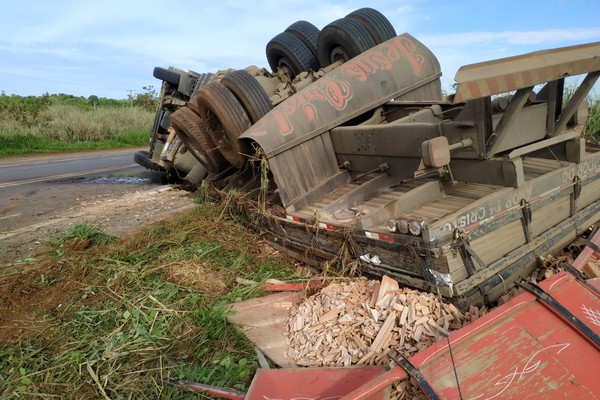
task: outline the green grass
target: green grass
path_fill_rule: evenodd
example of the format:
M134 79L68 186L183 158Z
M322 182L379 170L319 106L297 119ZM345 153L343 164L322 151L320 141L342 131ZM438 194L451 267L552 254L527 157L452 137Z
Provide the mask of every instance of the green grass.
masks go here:
M594 136L598 140L600 140L600 99L590 100L588 101L590 105L589 110L589 116L586 125L585 131L586 135L590 136Z
M68 142L58 139L39 136L28 133L16 133L0 134L0 156L5 156L44 153L55 153L75 151L107 149L115 148L143 146L148 144L149 131L135 131L133 132L126 132L110 139L99 140L95 141L82 141Z
M230 218L221 207L205 204L191 212L167 221L142 228L134 234L118 240L101 232L92 224L75 225L52 241L47 254L36 257L35 265L28 265L16 282L9 286L10 277L0 278L0 306L9 295L22 287L37 304L47 301L47 307L36 308L33 325L28 327L30 334L20 336L10 341L0 341L0 398L139 399L189 399L193 394L165 385L165 381L184 379L246 391L258 366L253 347L238 328L227 321L228 304L263 294L257 286L237 286L234 278L239 277L260 282L270 278L286 279L294 276L292 264L284 257L260 258L257 238ZM57 305L44 295L53 291L70 293ZM18 319L26 319L28 305L24 304ZM6 312L17 312L9 301Z

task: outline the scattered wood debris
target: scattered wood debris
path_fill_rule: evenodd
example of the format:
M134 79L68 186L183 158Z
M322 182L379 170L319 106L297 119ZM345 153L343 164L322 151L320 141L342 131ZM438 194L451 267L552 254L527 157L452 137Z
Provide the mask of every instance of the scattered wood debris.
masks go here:
M289 347L284 355L300 366L321 367L346 367L354 365L396 365L390 354L396 351L408 358L454 331L476 320L488 311L486 307L472 307L465 313L433 294L407 288L400 288L395 280L385 276L379 281L358 280L332 283L301 303L291 308L284 334ZM525 279L536 283L551 277L563 270L561 263L572 263L580 248L573 248L555 256L540 258L540 267ZM411 377L393 385L392 397L398 399L420 399L424 397ZM589 278L600 277L600 260L592 256L581 270ZM512 287L499 300L500 305L521 293L523 289Z
M487 312L487 308L471 307L467 313L463 313L451 304L442 302L440 298L430 293L399 287L395 280L384 276L380 282L366 280L338 282L331 284L303 302L292 308L287 323L285 334L289 347L286 355L299 366L322 367L346 367L354 365L396 365L390 354L394 349L407 358L450 333L475 320ZM399 400L424 398L412 378L402 380L393 385L392 397Z
M433 294L406 288L399 288L396 281L384 276L381 282L362 280L357 281L333 283L292 309L287 323L286 334L289 345L287 356L294 360L299 366L326 366L377 365L394 364L388 355L393 349L408 357L429 346L449 333L475 320L488 311L484 308L472 307L465 315L451 304L445 303Z

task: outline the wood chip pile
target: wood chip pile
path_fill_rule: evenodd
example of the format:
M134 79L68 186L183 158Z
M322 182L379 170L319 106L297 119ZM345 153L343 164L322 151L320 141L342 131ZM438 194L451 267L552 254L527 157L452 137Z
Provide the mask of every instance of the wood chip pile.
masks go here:
M473 307L466 313L462 313L453 305L440 302L439 298L433 294L406 288L399 289L397 281L384 276L381 282L365 280L333 283L292 309L288 320L286 334L289 345L288 356L301 366L313 366L394 365L389 353L395 350L405 356L409 357L445 337L450 331L458 329L483 315L488 310Z

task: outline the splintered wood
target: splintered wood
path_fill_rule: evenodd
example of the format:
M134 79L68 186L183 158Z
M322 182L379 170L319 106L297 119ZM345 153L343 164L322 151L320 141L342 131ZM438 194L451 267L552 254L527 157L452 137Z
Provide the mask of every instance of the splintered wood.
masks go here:
M397 282L385 276L381 282L364 280L349 282L333 283L292 309L287 325L286 335L289 345L287 356L294 360L298 366L313 366L394 365L389 353L395 350L405 356L409 357L447 335L450 331L455 330L483 315L488 310L472 307L465 315L451 304L443 303L436 295L406 288L399 288Z

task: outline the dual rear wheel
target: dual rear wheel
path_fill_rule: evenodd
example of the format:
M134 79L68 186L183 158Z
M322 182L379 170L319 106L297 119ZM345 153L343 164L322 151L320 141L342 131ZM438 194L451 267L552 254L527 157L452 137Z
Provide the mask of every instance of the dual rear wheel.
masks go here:
M237 140L239 136L269 111L272 107L271 101L264 90L253 76L245 70L238 70L225 75L220 82L212 82L202 87L187 105L177 110L171 117L172 124L188 148L200 150L192 153L196 158L209 172L217 174L225 170L230 164L237 168L242 167L248 155L249 150L245 142Z
M247 70L237 70L226 75L218 82L212 82L203 86L187 105L179 109L171 115L171 123L183 141L202 165L210 172L217 174L225 170L230 164L237 168L242 168L250 151L246 142L238 140L239 136L271 110L272 104L267 94L257 80ZM268 62L274 73L283 68L291 79L305 71L315 71L338 61L345 62L380 43L396 36L394 28L382 14L372 8L363 8L350 13L345 17L332 22L321 30L306 21L297 21L269 41L266 48ZM162 78L173 82L177 79L172 71L162 69L154 72Z
M303 71L315 71L338 61L345 62L374 46L397 36L395 30L387 18L375 9L369 8L361 8L349 14L345 17L332 22L320 30L313 25L306 21L298 21L291 25L283 32L273 38L267 45L266 49L268 62L274 73L282 68L286 68L291 79Z

